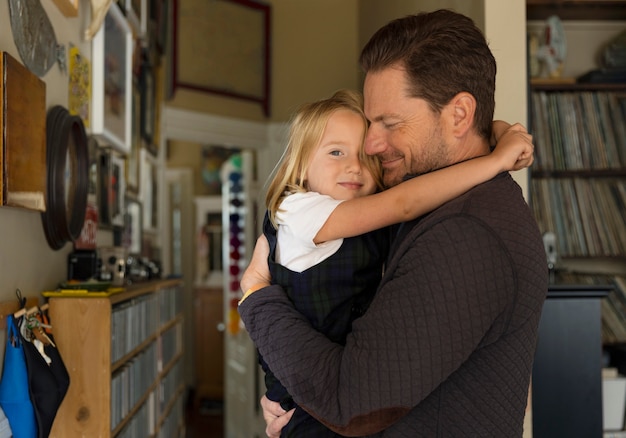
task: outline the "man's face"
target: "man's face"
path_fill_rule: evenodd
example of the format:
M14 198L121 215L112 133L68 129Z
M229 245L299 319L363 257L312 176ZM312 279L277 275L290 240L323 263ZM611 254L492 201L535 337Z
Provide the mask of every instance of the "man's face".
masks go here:
M407 79L403 69L396 67L390 67L381 71L367 74L364 85L365 113L370 122L365 144L365 152L370 155L376 155L382 163L384 184L389 187L400 183L406 175L424 173L442 167L446 162L446 150L441 131L441 122L439 114L435 113L423 99L409 97Z

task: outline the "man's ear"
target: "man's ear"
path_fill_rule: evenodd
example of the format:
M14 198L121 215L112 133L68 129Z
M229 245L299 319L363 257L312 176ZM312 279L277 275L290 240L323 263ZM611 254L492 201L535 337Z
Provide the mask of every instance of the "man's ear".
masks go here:
M453 118L453 130L456 136L462 136L466 134L468 130L472 128L474 124L474 117L476 106L476 100L472 94L465 92L460 92L452 98L448 105L451 111L451 114Z

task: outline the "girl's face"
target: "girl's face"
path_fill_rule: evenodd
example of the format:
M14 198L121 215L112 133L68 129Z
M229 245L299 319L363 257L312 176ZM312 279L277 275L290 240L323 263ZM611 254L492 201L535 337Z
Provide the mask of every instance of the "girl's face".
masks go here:
M311 158L307 172L307 189L326 195L339 200L347 200L371 194L376 191L376 184L373 177L367 168L363 166L359 158L363 139L363 121L360 116L348 110L337 110L329 118L320 142Z

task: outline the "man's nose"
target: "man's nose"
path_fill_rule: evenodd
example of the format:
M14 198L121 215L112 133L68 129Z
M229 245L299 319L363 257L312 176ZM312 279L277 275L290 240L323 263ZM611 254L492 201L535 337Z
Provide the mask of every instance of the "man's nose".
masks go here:
M376 132L376 128L372 128L371 125L366 135L364 146L364 150L367 155L375 155L383 151L385 147L385 144L383 140L383 137Z

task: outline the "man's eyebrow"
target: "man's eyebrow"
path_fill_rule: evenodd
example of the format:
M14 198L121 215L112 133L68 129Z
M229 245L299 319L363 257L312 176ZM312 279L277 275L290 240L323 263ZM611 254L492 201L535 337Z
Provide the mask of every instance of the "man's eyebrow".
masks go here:
M388 114L382 114L377 116L372 119L368 119L370 123L377 122L379 122L386 118L388 118L391 116Z

